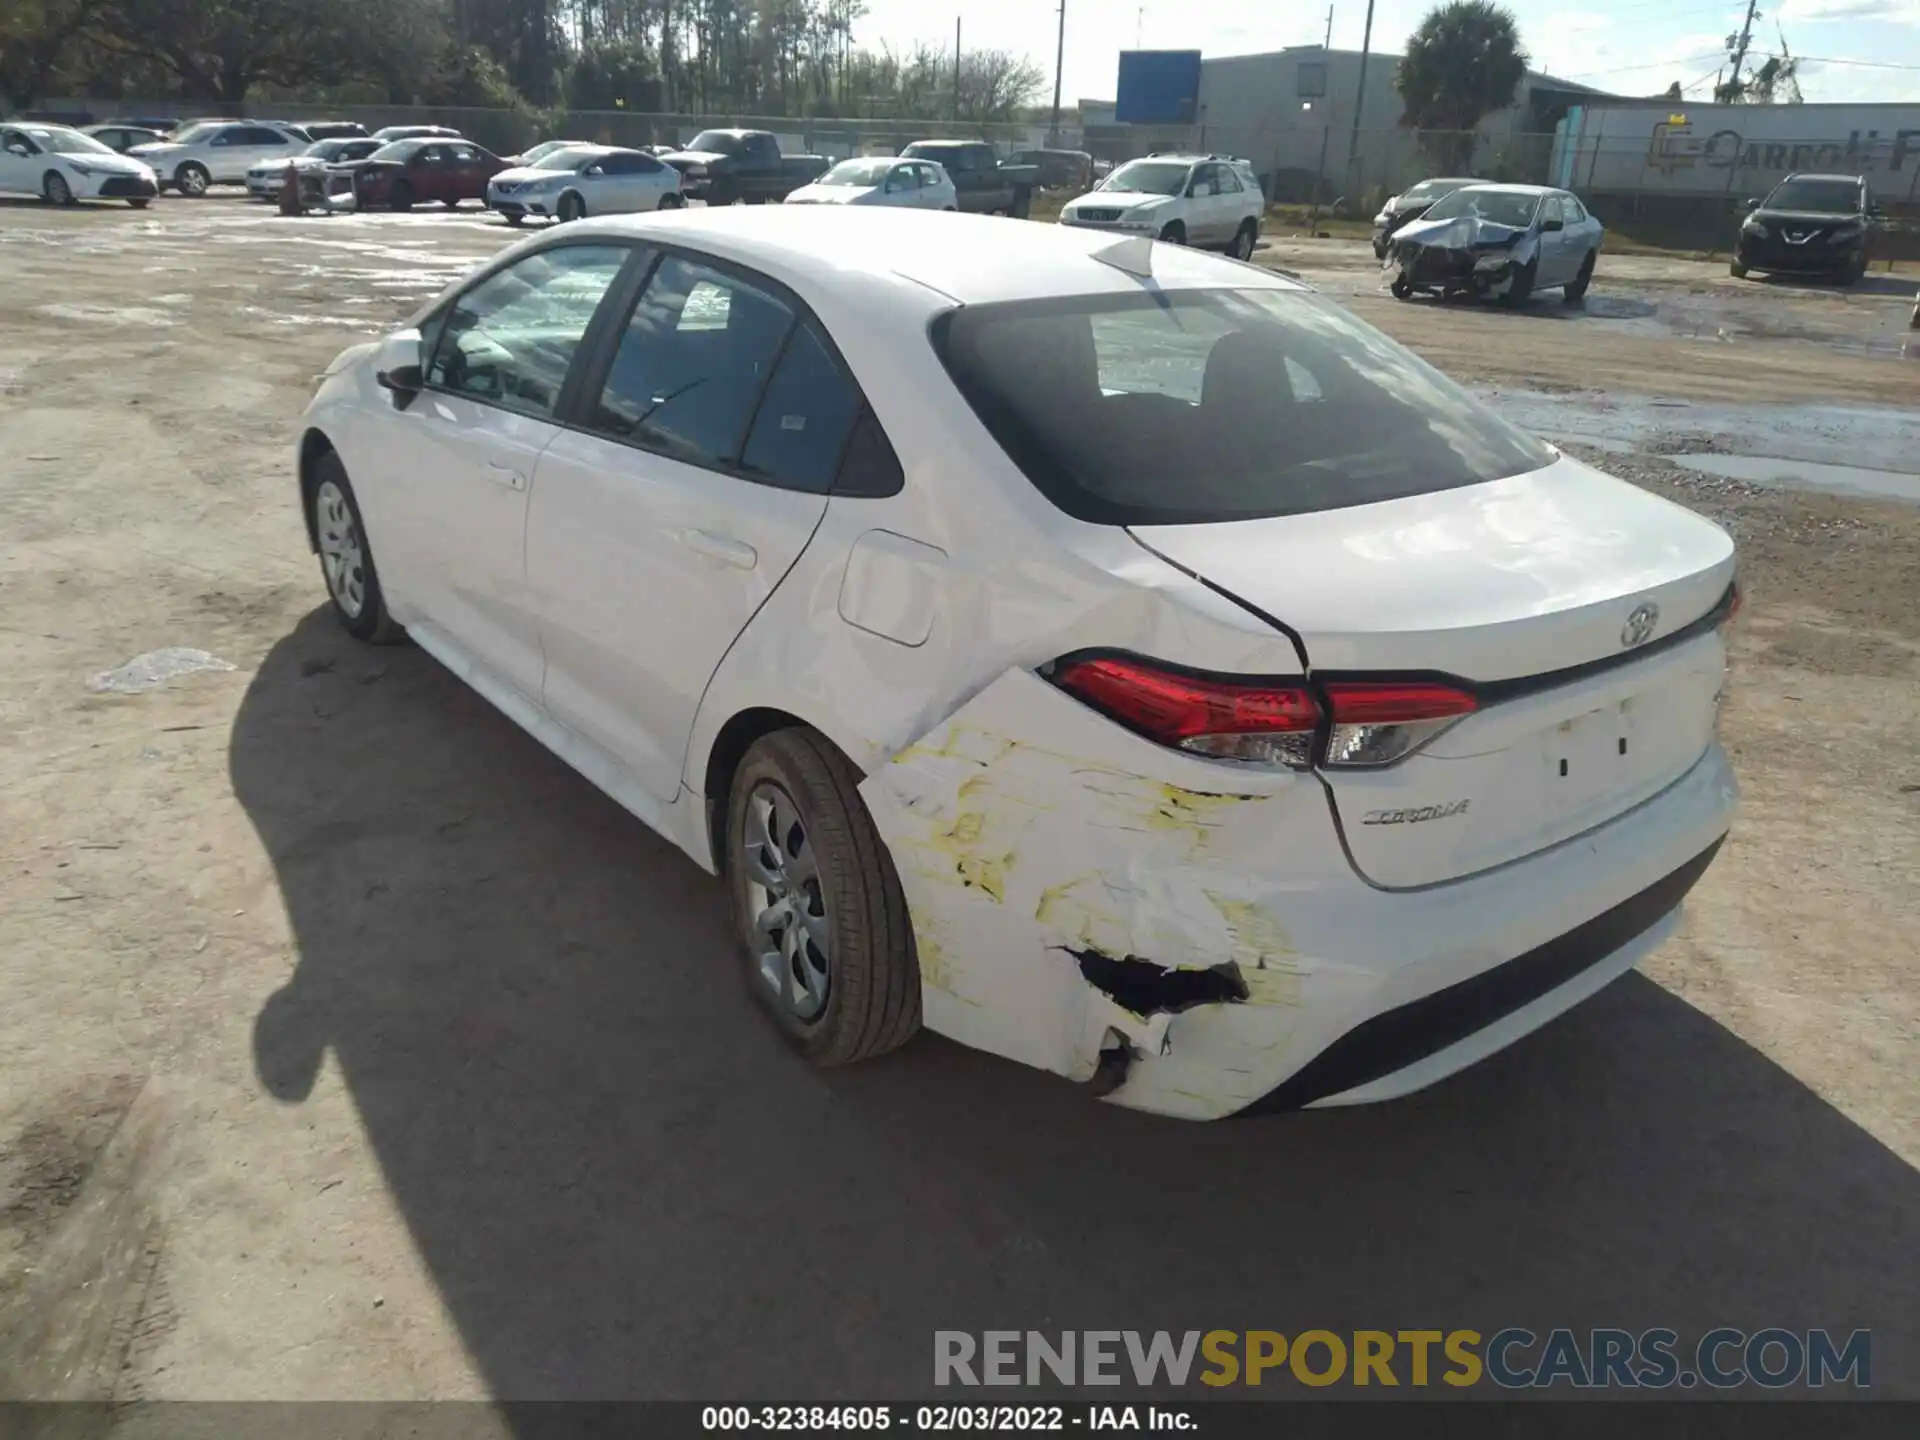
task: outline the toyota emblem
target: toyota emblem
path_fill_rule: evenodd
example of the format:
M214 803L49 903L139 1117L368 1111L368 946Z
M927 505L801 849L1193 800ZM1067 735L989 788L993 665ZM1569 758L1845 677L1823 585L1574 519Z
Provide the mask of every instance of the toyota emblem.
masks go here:
M1652 636L1657 627L1660 613L1658 605L1651 602L1646 602L1637 606L1630 614L1621 632L1620 638L1623 648L1632 648L1646 643Z

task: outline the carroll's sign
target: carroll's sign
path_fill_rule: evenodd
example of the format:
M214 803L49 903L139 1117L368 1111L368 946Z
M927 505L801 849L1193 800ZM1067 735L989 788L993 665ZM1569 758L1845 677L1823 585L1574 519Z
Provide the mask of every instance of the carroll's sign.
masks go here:
M1703 129L1680 116L1654 125L1647 158L1648 165L1668 176L1694 167L1774 173L1817 171L1870 175L1874 171L1898 174L1920 161L1920 128L1900 129L1884 136L1878 130L1852 130L1843 138L1781 140L1748 138L1735 128Z

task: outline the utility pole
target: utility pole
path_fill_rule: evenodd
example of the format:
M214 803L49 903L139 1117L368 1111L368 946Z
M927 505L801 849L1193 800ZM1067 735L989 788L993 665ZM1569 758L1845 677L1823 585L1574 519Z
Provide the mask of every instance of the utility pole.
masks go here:
M1749 0L1742 28L1737 40L1732 61L1732 72L1723 92L1717 90L1716 101L1724 92L1731 99L1737 98L1739 92L1740 74L1748 50L1752 26L1757 14L1757 0Z
M1371 34L1374 12L1374 0L1368 0L1357 84L1349 152L1347 159L1345 189L1353 190L1358 152L1359 138L1363 114ZM1350 195L1349 204L1353 204L1358 198Z
M957 15L955 25L953 118L958 123L961 113L961 36L962 18Z
M1056 63L1056 70L1048 148L1059 148L1059 127L1064 59L1064 33L1066 0L1060 0Z
M1330 85L1323 85L1320 102L1329 108L1322 121L1322 140L1308 229L1308 239L1316 236L1322 193L1324 189L1328 144L1332 119L1330 100ZM1323 48L1329 59L1329 64L1323 67L1323 76L1330 70L1330 48L1334 7L1330 4L1327 16L1326 38Z

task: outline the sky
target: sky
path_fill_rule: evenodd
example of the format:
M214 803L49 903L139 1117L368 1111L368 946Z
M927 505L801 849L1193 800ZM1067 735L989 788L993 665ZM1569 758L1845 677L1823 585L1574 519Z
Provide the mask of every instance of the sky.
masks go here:
M1693 0L1507 0L1536 69L1624 94L1657 94L1677 79L1690 99L1709 99L1728 35L1739 29L1745 4ZM1114 97L1118 50L1125 48L1199 49L1208 56L1256 53L1323 41L1327 23L1325 0L1267 4L1244 0L1067 0L1062 103ZM1792 54L1804 57L1799 81L1808 102L1920 101L1920 0L1776 0L1762 5L1749 52L1760 57L1779 48L1782 31ZM1055 0L868 0L869 13L854 32L863 43L904 51L920 40L950 52L958 15L964 48L1002 48L1028 54L1053 77L1058 17ZM1373 49L1396 54L1432 0L1376 0ZM1365 20L1366 0L1334 0L1332 30L1334 48L1359 49Z

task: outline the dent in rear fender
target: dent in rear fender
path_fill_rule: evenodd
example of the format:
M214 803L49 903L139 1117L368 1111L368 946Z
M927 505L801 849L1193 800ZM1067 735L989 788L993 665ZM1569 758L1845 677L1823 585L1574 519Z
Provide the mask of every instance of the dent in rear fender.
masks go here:
M1083 1081L1094 1077L1101 1049L1124 1043L1135 1060L1116 1102L1195 1116L1223 1115L1251 1100L1294 1028L1302 971L1282 914L1273 906L1275 853L1289 804L1325 805L1316 788L1287 772L1238 775L1170 754L1165 768L1208 776L1212 789L1143 777L1139 748L1158 749L1103 721L1029 671L1013 668L871 775L860 790L894 858L915 927L928 1027L966 1044ZM1250 1048L1266 1056L1259 1067L1236 1063Z

